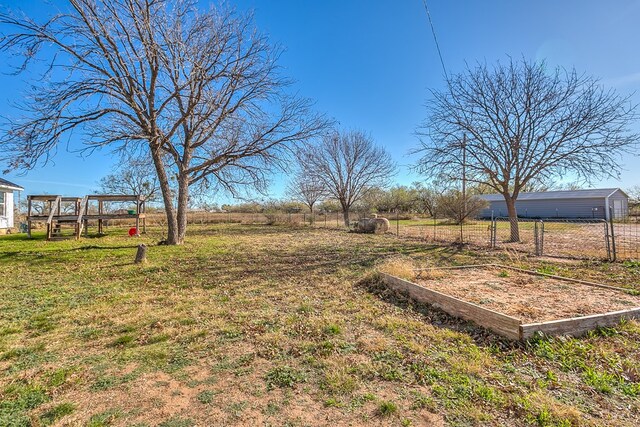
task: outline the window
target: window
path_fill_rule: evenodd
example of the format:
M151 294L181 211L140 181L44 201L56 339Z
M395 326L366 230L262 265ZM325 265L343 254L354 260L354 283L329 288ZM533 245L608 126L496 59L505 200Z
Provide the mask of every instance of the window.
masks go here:
M0 192L0 216L7 216L6 213L6 193L4 192Z

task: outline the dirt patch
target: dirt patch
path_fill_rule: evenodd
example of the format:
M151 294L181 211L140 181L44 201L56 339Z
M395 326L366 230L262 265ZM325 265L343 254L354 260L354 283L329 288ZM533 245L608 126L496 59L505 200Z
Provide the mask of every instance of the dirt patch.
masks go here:
M576 283L495 267L480 268L428 270L418 275L416 282L428 288L520 319L524 322L537 322L584 316L640 307L640 297L627 294L623 292Z

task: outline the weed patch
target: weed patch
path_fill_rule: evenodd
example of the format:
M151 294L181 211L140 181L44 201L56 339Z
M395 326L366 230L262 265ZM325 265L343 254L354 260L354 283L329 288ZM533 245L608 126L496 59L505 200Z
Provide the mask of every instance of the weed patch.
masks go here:
M281 366L273 369L267 373L265 379L268 391L277 387L281 388L288 387L290 388L295 386L295 384L306 381L306 376L300 371L287 366Z

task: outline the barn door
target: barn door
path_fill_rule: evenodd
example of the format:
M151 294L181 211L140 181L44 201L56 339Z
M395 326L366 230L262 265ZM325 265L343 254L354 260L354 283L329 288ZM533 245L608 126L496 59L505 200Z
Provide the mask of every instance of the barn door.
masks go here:
M613 218L616 219L621 218L624 216L623 209L623 205L622 200L614 200L613 203Z

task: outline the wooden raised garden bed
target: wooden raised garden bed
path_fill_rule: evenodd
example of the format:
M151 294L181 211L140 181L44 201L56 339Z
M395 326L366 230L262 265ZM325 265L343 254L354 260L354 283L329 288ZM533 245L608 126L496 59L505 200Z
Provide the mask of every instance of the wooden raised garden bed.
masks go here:
M419 302L431 304L450 314L473 322L509 339L526 340L539 332L549 335L567 335L578 336L598 327L612 327L624 319L640 319L640 296L633 295L620 288L495 264L479 265L416 270L416 277L413 282L384 273L380 273L387 286Z

